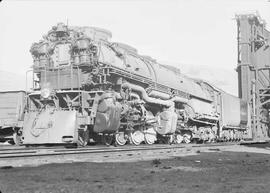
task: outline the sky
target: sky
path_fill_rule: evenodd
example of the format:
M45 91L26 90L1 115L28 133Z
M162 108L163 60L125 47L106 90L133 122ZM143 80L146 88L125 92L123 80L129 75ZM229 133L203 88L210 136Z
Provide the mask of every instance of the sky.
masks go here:
M227 72L223 79L234 80L225 91L237 95L237 75L235 71L237 63L236 21L234 19L235 13L240 13L254 11L258 11L262 18L270 25L270 2L266 0L153 0L80 0L36 1L32 0L28 1L4 0L0 5L0 71L10 72L25 75L25 72L32 66L32 57L29 51L32 43L37 42L50 30L52 26L60 22L68 23L69 25L80 26L93 26L107 29L112 32L112 41L125 43L134 47L138 50L139 54L148 55L160 62L176 66L192 75L192 71L188 68L189 65L196 69L204 68Z

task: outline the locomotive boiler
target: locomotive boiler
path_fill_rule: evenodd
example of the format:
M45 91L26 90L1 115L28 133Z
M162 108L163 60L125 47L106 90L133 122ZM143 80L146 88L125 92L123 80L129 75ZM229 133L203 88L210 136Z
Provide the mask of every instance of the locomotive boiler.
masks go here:
M161 64L149 56L140 55L134 47L121 43L111 42L112 33L101 28L89 27L72 27L60 23L55 26L37 43L33 44L30 51L34 59L33 72L34 76L33 83L33 91L28 96L22 136L24 144L73 143L83 146L92 141L104 143L108 145L112 144L123 145L127 143L138 145L142 143L151 144L158 142L169 143L178 143L196 141L241 140L248 131L248 107L246 102L226 93L205 81L188 77L182 74L179 69L172 66Z

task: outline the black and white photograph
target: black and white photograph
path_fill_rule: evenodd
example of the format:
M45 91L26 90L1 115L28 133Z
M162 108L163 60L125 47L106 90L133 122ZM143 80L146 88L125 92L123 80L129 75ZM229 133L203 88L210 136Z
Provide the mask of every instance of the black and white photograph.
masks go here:
M270 193L270 0L4 0L0 1L0 193Z

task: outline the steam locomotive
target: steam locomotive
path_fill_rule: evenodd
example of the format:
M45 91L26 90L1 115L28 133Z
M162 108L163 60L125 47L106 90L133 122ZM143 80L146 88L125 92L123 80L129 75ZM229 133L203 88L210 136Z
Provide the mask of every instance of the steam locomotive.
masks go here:
M193 141L201 142L230 141L242 140L249 135L248 103L227 93L205 81L188 77L182 74L179 69L172 66L161 64L149 56L140 55L135 48L125 44L110 41L112 33L104 29L92 27L74 27L59 23L50 30L38 43L34 43L30 50L34 60L33 69L33 91L27 95L26 109L24 113L24 119L22 128L15 131L25 145L38 144L76 144L84 146L91 142L121 145L129 143L136 145L143 143L148 144L161 143L189 143Z

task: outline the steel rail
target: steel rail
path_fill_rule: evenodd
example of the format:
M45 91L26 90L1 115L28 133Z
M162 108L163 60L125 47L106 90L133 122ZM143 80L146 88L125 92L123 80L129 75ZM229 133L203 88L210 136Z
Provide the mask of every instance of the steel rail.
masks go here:
M8 146L10 147L0 145L0 154L2 154L2 152L9 151L27 151L46 150L67 150L67 151L76 149L77 150L99 149L105 148L103 149L112 148L116 148L113 146L107 146L102 144L90 145L86 146L86 147L66 146L66 144L62 144L64 145L46 146L42 145L38 146L39 145L34 145L29 147L23 146ZM183 143L179 144L173 144L171 145L178 146L190 146L195 147L205 145L227 144L250 144L247 142L219 142L215 143L205 143L201 144L191 143L187 144ZM138 146L136 146L132 144L128 144L124 146L118 146L119 148L122 147L147 147L151 146L146 144L142 144ZM153 144L155 145L151 145L156 147L159 146L168 146L168 144Z
M78 150L78 151L83 150L101 149L116 148L113 146L108 146L100 144L96 144L98 145L90 145L85 147L67 146L63 145L59 145L51 147L41 146L23 147L24 146L17 147L15 146L7 148L3 147L2 148L0 144L0 155L4 153L1 152L25 152L43 150L59 150L63 151ZM180 144L174 144L172 145L179 146L190 146L195 147L199 145L199 146L206 145L211 145L210 143L198 144L193 143L187 144L184 143ZM150 146L146 144L142 144L138 146L136 146L132 144L128 144L124 146L118 146L119 148L134 147L148 147ZM220 142L218 143L212 143L212 145L219 144L229 144L227 143L233 144L237 144L237 142ZM153 146L157 147L160 146L168 146L168 144L153 144L155 145L150 145Z
M0 147L0 155L1 153L1 152L10 151L22 151L45 150L45 149L48 150L69 149L82 149L86 148L89 149L93 147L94 148L98 148L96 147L103 148L108 148L108 146L103 145L99 145L83 147L79 147L73 146L75 147L70 147L63 145L52 146L51 148L51 146L45 147L47 146L39 146L23 147L24 146L17 147L1 148L1 144Z
M218 143L214 144L204 144L196 145L192 144L178 145L161 145L153 146L155 145L149 146L133 146L117 147L95 148L91 148L69 149L44 149L33 151L34 150L28 151L24 151L6 152L0 153L0 159L14 158L25 157L39 157L50 156L61 155L82 154L93 154L98 153L123 152L140 151L161 150L170 150L187 148L212 147L213 147L235 145L237 144L235 143Z

